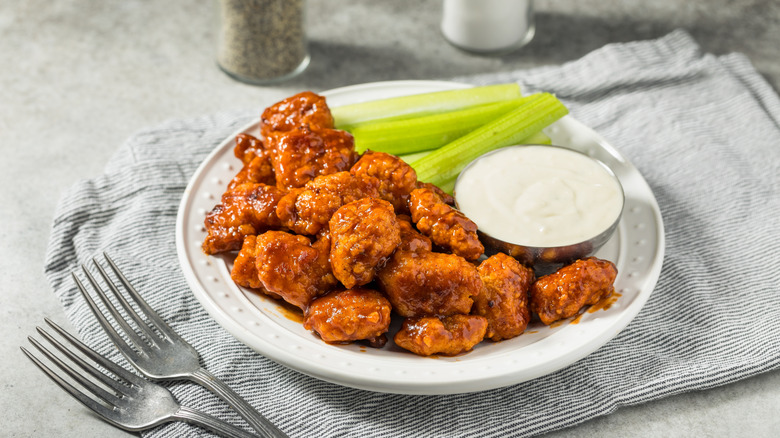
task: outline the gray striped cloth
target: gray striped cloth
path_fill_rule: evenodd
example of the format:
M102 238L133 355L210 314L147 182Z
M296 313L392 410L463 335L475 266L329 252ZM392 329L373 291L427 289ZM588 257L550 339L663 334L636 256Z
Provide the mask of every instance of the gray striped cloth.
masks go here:
M111 345L70 280L69 273L102 251L108 251L166 320L202 353L206 368L224 380L292 437L494 437L527 436L573 425L615 409L687 391L711 388L779 367L780 360L780 224L780 100L743 55L712 56L703 52L687 34L678 30L659 40L610 45L566 65L458 79L479 84L519 81L525 88L555 92L575 117L601 133L639 168L657 197L665 223L667 248L660 280L644 309L624 331L596 352L563 370L519 385L472 394L441 396L411 396L384 394L346 388L307 377L275 363L245 347L212 320L191 293L181 273L174 244L174 225L181 194L200 161L222 140L257 116L259 110L169 122L137 134L121 146L100 177L81 181L65 192L54 218L45 271L68 316L86 343L130 368ZM168 385L181 402L240 425L243 421L216 398L193 384L173 383ZM150 437L208 436L207 431L175 422L146 433Z

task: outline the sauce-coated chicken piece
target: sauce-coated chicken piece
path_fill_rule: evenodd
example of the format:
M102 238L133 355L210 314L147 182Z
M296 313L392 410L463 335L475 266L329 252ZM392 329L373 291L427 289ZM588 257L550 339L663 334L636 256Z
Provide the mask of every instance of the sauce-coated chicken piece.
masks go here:
M260 183L270 185L276 185L274 170L269 154L264 148L261 140L246 133L241 133L236 136L235 140L234 155L242 161L243 167L235 176L231 181L227 189L230 190L236 186L245 183Z
M285 99L265 109L260 118L261 135L266 139L277 134L293 130L300 126L308 125L313 129L332 129L334 123L332 115L324 97L309 91L305 91Z
M488 324L487 320L481 316L458 314L441 318L435 317L407 318L403 323L401 328L394 337L394 342L400 347L419 355L428 356L435 354L450 355L455 355L469 351L484 338Z
M413 252L424 251L432 251L432 244L430 238L421 234L415 229L410 217L406 215L397 215L397 220L400 227L401 244L397 248L398 251L409 251Z
M221 203L216 206L208 213L204 222L208 234L202 246L203 251L207 254L212 255L217 253L236 250L240 249L245 236L258 234L281 225L276 213L277 204L285 192L273 186L257 183L246 183L238 185L227 191L222 196Z
M307 237L295 235L280 231L269 231L258 236L256 240L256 254L255 261L259 279L266 290L281 297L289 303L305 310L313 298L328 292L336 286L337 282L331 271L328 252L329 241L311 243Z
M417 176L413 168L396 156L382 152L366 151L350 170L352 174L372 176L380 180L379 196L392 204L397 213L408 213L408 202L409 194L416 188Z
M476 267L461 257L453 254L436 253L427 251L396 251L383 268L378 271L377 278L382 290L386 295L397 313L405 317L413 317L439 315L469 314L473 303L472 297L480 294L483 286Z
M530 320L530 312L528 306L528 292L535 278L533 270L521 264L515 259L503 253L498 253L483 261L478 267L479 274L485 286L483 293L474 297L474 306L471 313L485 317L489 323L485 337L495 341L512 338L522 334Z
M233 150L234 156L240 160L244 164L251 162L257 155L265 153L265 148L263 142L258 138L246 133L239 133L235 138L235 145Z
M364 285L372 281L376 273L377 268L383 264L401 242L400 228L391 203L377 198L364 198L359 200L345 204L334 213L329 222L331 241L331 263L334 275L347 289Z
M266 139L266 145L269 149L274 172L278 186L284 189L301 187L319 175L325 175L348 170L352 167L357 158L352 135L345 131L330 129L314 129L307 126L302 126L293 130Z
M536 312L543 323L548 325L555 321L573 316L579 312L582 307L594 304L612 294L617 273L616 266L612 262L594 257L588 257L563 267L554 273L541 277L533 284L530 294L530 307L532 311Z
M484 248L478 237L476 224L460 212L444 202L442 198L433 190L428 188L412 190L409 203L412 219L421 233L430 237L433 243L468 260L476 260L483 254Z
M416 184L416 188L421 189L429 189L435 192L442 200L446 204L455 207L456 203L455 198L451 195L447 193L437 186L431 183L424 182L418 181Z
M388 330L391 320L391 307L389 301L378 291L358 288L331 292L312 301L304 315L304 328L317 332L324 341L330 343L341 343L359 340L368 340L372 345L381 344L387 339L384 335Z
M378 197L378 190L379 182L376 178L365 176L355 176L346 171L333 174L319 176L301 188L292 190L280 200L276 212L283 225L298 234L314 235L322 229L327 227L331 216L343 205L361 199L369 197Z
M349 170L358 158L354 150L354 139L348 132L333 129L333 118L324 97L311 92L302 92L281 101L269 107L263 112L260 122L261 133L264 139L263 148L270 158L277 186L284 189L301 187L307 182L319 175L328 174Z
M277 299L282 298L278 295L270 292L265 289L259 278L256 263L256 236L252 235L245 237L241 248L234 262L233 268L231 270L231 278L240 286L253 289Z
M262 283L259 278L255 262L256 252L256 236L252 235L245 237L241 248L234 262L233 268L231 270L231 277L239 286L256 289L263 288Z

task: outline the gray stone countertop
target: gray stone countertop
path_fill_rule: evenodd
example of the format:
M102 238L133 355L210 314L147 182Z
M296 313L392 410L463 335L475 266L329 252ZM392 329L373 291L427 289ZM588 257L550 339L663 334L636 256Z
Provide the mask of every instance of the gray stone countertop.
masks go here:
M133 132L173 118L185 118L227 110L259 108L303 89L318 91L351 84L398 79L433 79L562 63L575 59L607 43L657 38L677 28L685 29L710 53L744 52L777 91L780 86L780 4L773 0L693 0L689 1L537 0L537 33L530 46L503 57L474 56L451 47L440 35L441 0L310 0L308 19L312 63L300 77L268 88L234 82L216 68L214 60L214 4L190 0L152 1L31 0L0 3L0 124L0 202L3 225L0 229L0 307L3 335L0 339L0 373L2 380L0 436L12 437L43 436L123 436L127 434L100 421L49 381L18 350L46 316L71 328L42 274L43 262L54 208L63 190L79 179L100 175L110 155ZM606 436L775 436L780 426L780 372L776 371L710 390L683 394L636 406L624 407L614 413L547 435L553 437Z

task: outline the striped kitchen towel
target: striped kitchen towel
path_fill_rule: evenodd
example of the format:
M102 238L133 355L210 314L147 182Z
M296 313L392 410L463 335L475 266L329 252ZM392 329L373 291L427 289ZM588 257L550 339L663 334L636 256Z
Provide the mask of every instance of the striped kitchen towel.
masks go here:
M179 265L174 240L176 213L185 186L200 162L223 139L258 116L256 111L173 121L137 134L120 147L101 176L80 182L65 192L54 218L45 271L68 316L87 344L129 367L103 333L69 277L69 273L102 251L108 251L166 320L201 352L205 367L220 377L292 437L499 437L528 436L576 424L616 409L686 391L706 389L780 367L780 214L780 100L743 55L714 56L703 52L687 34L678 30L658 40L609 45L566 65L458 79L476 84L518 81L526 89L554 92L570 109L573 116L602 134L641 171L658 200L666 229L666 253L658 285L641 312L627 328L596 352L555 373L513 386L464 395L416 396L377 393L342 387L300 374L270 360L243 345L211 319L188 288ZM168 385L182 403L241 425L241 419L216 398L193 384L172 383ZM145 433L149 437L209 436L206 431L181 423L171 423Z

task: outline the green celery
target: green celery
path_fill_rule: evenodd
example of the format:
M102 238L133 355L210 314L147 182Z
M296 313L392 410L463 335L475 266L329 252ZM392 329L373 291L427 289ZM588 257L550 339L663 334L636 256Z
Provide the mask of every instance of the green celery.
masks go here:
M549 93L538 93L530 96L532 99L514 110L434 151L428 155L415 161L411 165L416 171L419 180L439 185L452 182L466 165L479 156L496 148L517 144L569 113L567 109L559 100Z
M434 149L443 146L469 132L507 113L527 101L530 97L516 99L432 115L400 120L361 124L349 130L355 139L355 145L358 152L369 150L379 151L399 155Z
M453 178L451 179L441 183L441 184L437 186L446 193L453 195L455 184L457 182L457 178Z
M335 126L339 129L344 129L364 122L381 119L385 121L434 114L521 97L519 85L512 83L451 90L397 97L347 105L331 108L331 112L334 118Z
M528 144L532 145L536 144L547 145L551 145L552 141L549 136L540 131L522 140L517 144Z
M551 139L541 131L536 133L518 143L519 144L539 144L548 145L552 144ZM408 164L410 164L428 155L434 151L423 151L414 153L399 155L402 160ZM452 181L454 185L454 178Z
M540 145L548 145L553 144L549 136L540 131L517 143L517 144ZM458 174L455 177L442 181L437 186L447 193L453 194L454 189ZM422 153L412 154L402 157L406 162L411 164L414 160L419 159L431 153L433 151L427 151ZM409 161L403 157L408 157Z
M417 160L426 156L430 154L433 151L424 151L420 152L413 153L401 155L398 157L408 164L410 164Z

